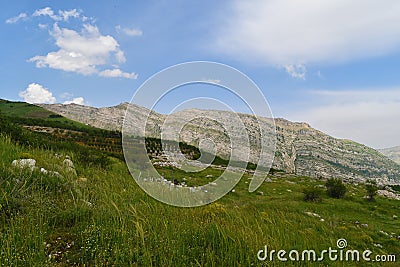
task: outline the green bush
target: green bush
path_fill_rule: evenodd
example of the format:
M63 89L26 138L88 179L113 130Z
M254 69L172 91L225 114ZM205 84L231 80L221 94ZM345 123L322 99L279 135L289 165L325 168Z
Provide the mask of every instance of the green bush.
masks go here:
M308 187L303 189L304 197L304 201L311 202L321 202L322 200L322 191L320 188L312 187Z
M326 185L327 191L327 195L333 198L342 198L344 197L347 190L345 185L343 184L342 180L332 178L327 181L325 187Z
M365 188L367 195L369 201L375 201L375 197L377 194L378 186L377 188L376 181L370 180L365 184Z

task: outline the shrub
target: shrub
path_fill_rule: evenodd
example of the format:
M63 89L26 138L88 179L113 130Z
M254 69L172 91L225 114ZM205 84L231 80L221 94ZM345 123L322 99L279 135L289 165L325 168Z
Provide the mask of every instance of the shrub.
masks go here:
M322 200L322 190L319 188L312 187L308 187L303 189L304 197L304 201L311 202L321 202Z
M344 197L346 192L346 188L342 181L339 179L330 178L326 183L327 193L328 196L335 198L342 198Z
M376 181L370 180L365 184L366 194L367 192L367 197L369 201L375 201L375 197L377 194L378 186L377 188Z

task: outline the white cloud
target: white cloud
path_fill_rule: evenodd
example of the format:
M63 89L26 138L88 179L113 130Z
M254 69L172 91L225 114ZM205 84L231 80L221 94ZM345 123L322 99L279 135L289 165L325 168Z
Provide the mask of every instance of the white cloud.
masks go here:
M47 29L48 25L46 24L39 23L38 26L39 28L43 30L46 29Z
M72 104L85 105L85 101L83 97L76 97L78 98L73 98L73 99L69 101L66 101L62 104Z
M35 17L40 16L48 16L54 20L60 20L60 18L56 15L55 15L53 10L49 7L46 7L46 8L35 10L35 12L31 15Z
M318 0L304 0L300 1L282 0L236 1L233 7L233 13L226 16L226 21L222 23L218 32L217 43L220 51L228 53L244 60L254 60L263 62L268 64L282 66L300 63L308 64L310 63L325 64L337 63L387 54L400 50L400 2L396 0L388 0L384 2L373 0L357 0L353 1L339 0L327 0L322 2Z
M79 18L81 14L80 12L75 9L71 9L73 10L67 10L65 11L59 10L59 16L63 19L61 20L68 21L70 17L74 18Z
M12 24L16 23L20 20L22 19L26 19L27 18L27 14L25 13L20 13L19 15L8 19L6 21L7 24Z
M138 75L139 74L134 73L130 73L124 72L119 69L106 69L108 70L101 71L99 74L99 76L104 77L119 77L131 79L137 79Z
M60 95L61 99L69 99L73 97L73 94L72 94L68 92L65 92Z
M56 99L48 89L43 87L42 85L36 83L32 83L28 85L28 86L25 90L19 93L19 96L24 99L25 102L32 103L55 103Z
M57 15L50 7L46 7L46 8L35 10L33 14L31 15L34 17L43 16L47 16L54 20L55 21L68 21L70 17L71 18L80 18L81 16L81 12L77 11L76 9L68 10L59 10ZM82 20L86 20L87 18L82 16Z
M290 65L285 65L284 67L287 73L294 78L296 78L304 80L306 79L306 74L307 70L305 65L303 64L288 64Z
M311 91L311 98L309 103L303 103L309 108L304 108L300 111L298 110L293 113L287 115L289 119L308 122L314 127L336 137L349 139L366 144L375 148L382 148L400 145L400 124L397 123L400 117L400 89L383 89L379 90L358 90L336 91Z
M143 35L143 34L142 30L134 28L125 28L119 25L115 27L117 31L118 32L122 32L127 35L130 36L139 36Z
M83 29L80 33L66 28L61 28L55 23L51 32L50 33L55 40L59 50L54 52L50 52L45 56L35 56L28 60L31 62L35 62L38 68L47 67L88 75L93 74L98 72L97 67L106 64L111 59L112 54L119 63L124 62L125 58L122 51L120 50L118 42L111 35L101 35L97 27L87 24L83 25Z

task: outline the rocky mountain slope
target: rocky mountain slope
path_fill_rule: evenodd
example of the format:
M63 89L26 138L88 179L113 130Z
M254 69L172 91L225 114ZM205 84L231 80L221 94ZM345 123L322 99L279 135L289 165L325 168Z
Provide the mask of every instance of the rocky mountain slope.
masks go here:
M377 150L394 161L399 164L400 164L400 146L396 146L396 147L381 149Z
M290 122L284 119L274 119L277 139L276 140L276 149L273 168L300 175L325 178L336 177L346 180L361 181L371 178L386 182L400 180L400 166L376 150L349 140L336 139L317 130L305 123ZM229 122L233 116L229 111L201 110L191 109L179 112L180 118L185 119L197 117L184 126L180 135L181 140L187 143L198 146L201 139L210 138L215 143L217 154L224 158L229 157L230 149L230 141L225 128L219 123L211 118L217 118ZM72 104L67 105L57 104L40 106L71 119L100 128L112 130L121 130L128 103L123 103L115 107L97 108ZM250 161L257 163L260 146L260 137L258 125L254 116L243 114L238 114L246 129L249 137L250 147ZM146 135L153 137L160 137L160 129L167 116L154 112L150 113ZM133 104L130 108L130 128L134 132L138 125L146 119L149 110ZM271 119L261 118L261 123L266 127L274 127ZM238 132L233 121L228 130ZM238 144L238 146L246 146L246 144Z

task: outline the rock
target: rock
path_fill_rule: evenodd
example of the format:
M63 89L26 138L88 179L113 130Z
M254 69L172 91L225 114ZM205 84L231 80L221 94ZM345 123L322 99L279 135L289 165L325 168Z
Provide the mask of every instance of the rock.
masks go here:
M36 160L34 159L22 159L18 160L15 160L12 162L12 166L21 168L22 169L28 168L29 169L32 171L36 168Z
M268 178L265 178L264 182L272 182L272 180L271 179L267 177Z
M63 162L64 165L70 168L74 168L74 164L73 164L72 160L71 160L68 158L66 158Z
M66 171L75 175L77 175L73 162L68 158L67 158L63 161L63 166L64 164L65 168Z
M388 198L393 199L400 200L400 194L397 194L387 190L378 190L377 193L378 195Z
M310 216L320 218L321 216L315 213L307 211L307 212L304 213L308 215Z
M40 172L41 172L45 174L48 174L48 171L46 169L42 168L41 167Z

